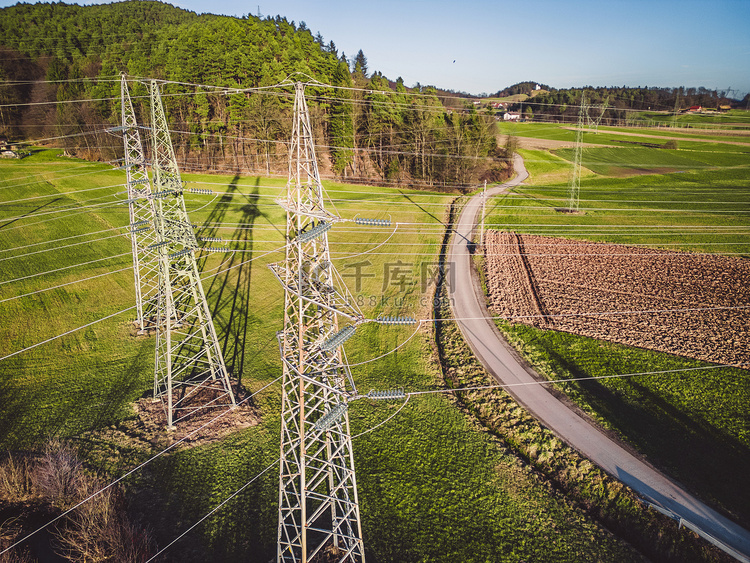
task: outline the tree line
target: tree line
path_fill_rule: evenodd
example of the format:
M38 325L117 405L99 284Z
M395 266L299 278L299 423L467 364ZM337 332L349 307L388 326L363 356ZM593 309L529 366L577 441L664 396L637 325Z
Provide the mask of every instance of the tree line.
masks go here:
M591 87L564 89L555 89L544 85L540 91L535 91L536 82L523 82L498 92L497 96L509 96L515 94L526 94L532 96L523 101L511 104L508 110L522 112L524 116L535 121L574 122L578 120L582 98L585 94L585 104L591 108L590 115L597 118L601 117L601 123L611 125L630 125L639 120L643 119L642 114L646 112L661 112L678 113L694 106L700 106L706 108L719 108L723 106L741 107L742 103L729 97L726 92L704 88L684 87L671 88L661 87Z
M18 4L0 11L0 134L14 139L61 138L69 154L106 160L117 159L123 151L106 128L120 122L119 74L164 80L163 97L178 158L189 169L283 174L287 166L287 144L291 134L293 95L291 88L250 92L243 89L270 87L293 76L307 77L315 84L305 89L323 172L353 181L375 179L403 184L454 186L501 178L508 172L503 150L498 148L493 117L461 99L421 85L407 89L402 80L391 81L378 72L369 73L363 51L350 58L305 26L280 16L261 18L250 15L239 18L194 13L159 2L130 1L106 5ZM148 123L148 103L145 86L134 81L131 92L143 125ZM200 88L197 84L215 86L221 89Z

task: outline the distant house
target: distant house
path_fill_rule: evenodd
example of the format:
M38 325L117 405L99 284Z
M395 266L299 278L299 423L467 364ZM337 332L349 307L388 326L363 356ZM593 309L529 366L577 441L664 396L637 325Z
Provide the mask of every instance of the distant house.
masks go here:
M690 112L699 112L703 110L702 106L696 105L695 106L691 106L688 110Z
M728 105L720 105L719 107L719 111L725 112L730 110L732 106Z
M502 102L493 102L492 101L491 106L493 109L505 109L507 108L507 104Z
M10 144L7 137L0 137L0 158L21 158L27 155L19 150L20 146L16 144Z
M503 117L504 121L515 121L520 120L520 116L521 117L519 112L506 112Z

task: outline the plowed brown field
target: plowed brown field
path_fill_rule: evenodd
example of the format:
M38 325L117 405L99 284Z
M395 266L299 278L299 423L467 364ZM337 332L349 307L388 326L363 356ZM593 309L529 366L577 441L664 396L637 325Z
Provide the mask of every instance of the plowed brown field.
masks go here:
M490 304L493 314L524 323L728 365L750 368L750 260L721 256L667 251L622 245L589 242L495 231L488 231L486 238L486 259Z

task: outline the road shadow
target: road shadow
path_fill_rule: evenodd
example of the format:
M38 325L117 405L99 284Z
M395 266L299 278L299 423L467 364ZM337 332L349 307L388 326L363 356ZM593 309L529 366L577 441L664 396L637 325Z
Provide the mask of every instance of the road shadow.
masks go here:
M750 465L750 448L728 432L693 417L635 378L624 378L618 382L622 389L608 387L596 379L570 383L598 415L608 420L614 429L630 443L635 445L650 462L659 467L694 491L698 491L705 502L722 506L732 513L730 517L746 527L750 527L750 489L741 475ZM551 347L545 347L545 354L574 377L588 377L592 375L585 367L557 352Z
M687 506L671 496L663 494L619 466L616 469L616 475L619 480L637 492L648 501L664 509L664 514L678 521L682 518L717 539L744 554L750 553L746 532L744 538L736 534L730 529L726 528L724 524L716 521L710 513Z

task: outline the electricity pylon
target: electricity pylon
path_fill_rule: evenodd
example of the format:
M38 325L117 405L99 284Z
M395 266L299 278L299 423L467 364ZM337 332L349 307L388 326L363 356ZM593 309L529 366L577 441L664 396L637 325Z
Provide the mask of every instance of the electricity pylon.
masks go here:
M675 105L673 112L673 116L672 125L673 128L676 127L676 123L677 117L679 113L680 107L680 99L679 90L676 94L676 98Z
M151 80L150 85L153 154L152 163L153 177L154 229L157 240L149 247L157 253L159 273L154 396L164 400L168 428L172 429L176 415L181 419L204 409L236 405L234 396L200 278L195 257L198 244L185 207L182 183L157 82Z
M347 405L357 394L341 345L364 319L345 290L340 292L336 287L345 287L330 260L327 231L341 218L325 209L303 84L296 83L289 177L285 197L277 201L287 211L286 256L284 261L270 266L285 289L284 329L278 335L283 367L278 546L277 557L279 562L307 563L323 557L330 561L359 563L365 562ZM347 324L340 328L339 319Z
M586 117L588 124L588 128L594 132L598 134L598 127L608 106L609 95L607 96L601 106L590 106L586 108ZM601 109L599 116L593 119L589 114L589 109L592 108Z
M131 239L136 297L137 323L142 334L146 328L155 326L157 305L156 300L159 285L158 278L158 260L155 252L151 247L156 241L156 235L153 227L154 207L143 147L125 76L123 74L121 84L121 107L124 148L124 165L126 172L130 223L129 228Z
M579 113L578 127L576 133L576 137L575 154L573 164L572 173L569 185L569 191L568 210L576 213L579 209L580 177L581 173L582 149L583 144L582 139L583 130L585 123L585 118L587 115L587 108L585 98L585 92L582 92L581 103Z

